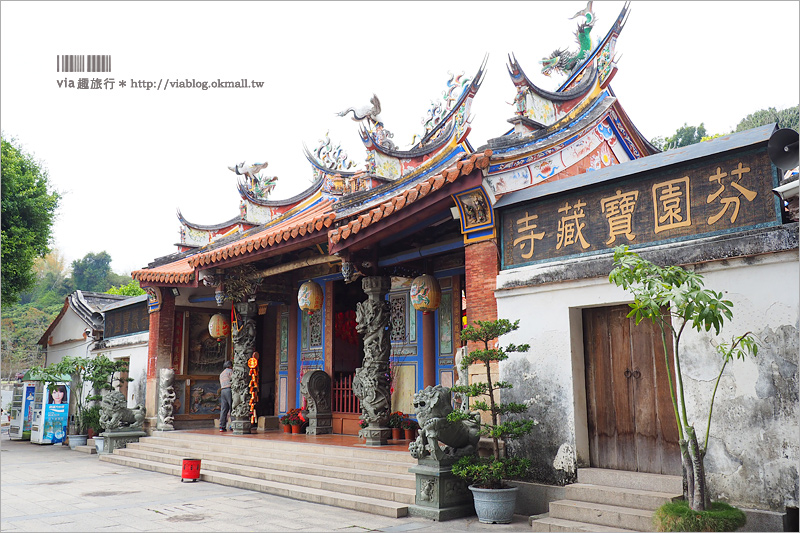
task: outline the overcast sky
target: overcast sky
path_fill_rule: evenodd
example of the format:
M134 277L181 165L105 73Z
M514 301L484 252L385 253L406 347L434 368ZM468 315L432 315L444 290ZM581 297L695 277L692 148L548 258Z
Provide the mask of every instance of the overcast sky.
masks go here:
M381 99L383 122L400 148L408 148L430 104L441 96L450 73L472 76L489 53L486 77L473 105L471 144L475 149L509 130L515 91L506 70L507 54L514 53L530 79L544 89L555 90L565 78L541 76L538 61L557 48L577 49L573 35L577 20L568 19L587 4L581 1L549 2L24 2L0 3L0 128L44 163L54 187L64 196L54 227L54 244L69 262L91 252L108 251L114 271L127 273L174 251L179 238L178 208L191 223L214 224L239 215L235 175L226 168L242 161L270 163L264 174L280 178L271 198L287 198L309 187L313 173L302 152L303 142L313 149L327 132L362 169L366 153L358 137L356 122L335 115L346 108L368 105L373 92ZM768 107L783 108L799 105L799 2L633 2L628 21L617 43L619 70L611 85L625 111L645 137L670 136L679 126L704 124L709 133L729 133L746 114ZM111 73L57 73L56 56L63 54L104 54L112 56ZM264 81L262 89L166 88L166 81L214 81L219 79ZM594 39L604 37L625 2L596 1ZM114 78L114 89L59 88L58 80L77 81L83 77ZM162 82L162 90L131 88L131 81Z

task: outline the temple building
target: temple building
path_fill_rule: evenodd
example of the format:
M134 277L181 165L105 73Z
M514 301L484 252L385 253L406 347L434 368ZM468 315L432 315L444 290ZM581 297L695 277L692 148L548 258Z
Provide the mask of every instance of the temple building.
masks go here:
M631 295L608 283L614 247L624 244L660 265L677 264L704 274L708 287L729 292L737 319L724 329L725 336L752 330L763 342L757 360L734 361L722 381L706 465L714 495L743 506L775 513L797 505L797 351L798 295L797 222L782 214L781 199L773 193L782 174L769 155L774 126L766 126L661 154L636 128L609 85L617 72L616 45L629 13L627 2L605 35L592 38L595 20L590 3L578 14L577 51L558 49L541 62L542 72L567 78L553 91L535 86L512 54L508 59L509 95L515 94L511 128L474 150L469 140L472 104L484 78L485 58L473 77L451 76L443 99L429 110L425 130L410 150L399 150L380 118L381 104L375 95L368 105L339 113L356 122L367 156L362 170L328 137L305 152L314 180L307 190L287 200L270 198L276 177L262 176L266 162L228 167L238 178L239 216L215 225L192 224L180 215L181 235L177 253L156 260L132 274L148 292L150 317L147 375L147 410L150 429L156 426L159 371L175 369L175 429L209 426L218 415L218 375L225 360L234 360L233 433L248 433L255 416L276 416L306 405L304 376L319 369L329 377L331 432L365 437L368 446L386 444L389 412L413 413L413 394L429 385L464 383L472 377L459 374L462 320L520 319L520 329L502 341L532 346L499 365L498 376L514 384L509 400L528 403L537 425L529 437L509 443L509 452L531 458L536 482L562 486L576 481L581 467L679 475L681 466L674 420L655 332L632 324L626 317ZM708 404L704 387L720 367L708 338L694 331L683 340L699 363L688 365L694 390L686 396L693 417Z

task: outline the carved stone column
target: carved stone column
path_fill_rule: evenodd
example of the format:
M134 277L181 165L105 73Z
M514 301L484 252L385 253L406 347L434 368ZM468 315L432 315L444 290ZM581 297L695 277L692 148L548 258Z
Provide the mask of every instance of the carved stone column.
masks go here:
M332 430L331 389L331 377L323 370L313 370L303 375L300 391L307 401L307 406L303 413L308 421L308 426L305 434L312 435L331 434Z
M232 399L231 426L234 434L249 434L251 429L249 402L249 371L247 362L255 350L256 332L256 323L253 317L256 315L257 305L252 302L234 304L236 309L240 316L240 322L237 330L232 323L231 332L234 353L233 368L233 375L231 387Z
M173 385L175 372L173 368L161 368L159 376L159 405L157 427L158 430L173 430L174 414L173 416L174 403L176 396Z
M368 423L368 427L362 429L359 434L365 437L367 446L387 445L391 435L391 429L387 426L391 407L390 388L389 363L391 349L390 338L390 305L385 298L391 287L391 278L386 276L363 277L362 286L369 299L356 305L357 332L363 335L364 353L362 367L356 369L353 385L354 394L359 398L362 411L362 418Z

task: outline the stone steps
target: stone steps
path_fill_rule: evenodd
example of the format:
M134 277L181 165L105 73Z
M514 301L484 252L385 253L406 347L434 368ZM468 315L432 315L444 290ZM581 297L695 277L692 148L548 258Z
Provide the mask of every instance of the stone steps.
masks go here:
M111 454L101 455L100 460L177 476L181 475L183 458L201 459L200 480L205 481L391 517L406 516L415 496L415 477L407 470L417 462L406 452L365 449L361 447L326 445L291 441L196 433L158 432L153 436L141 438L138 443L131 443Z
M321 463L303 462L301 457L292 456L294 460L286 460L285 455L276 453L274 457L254 456L237 453L228 446L226 452L192 450L192 457L203 460L223 460L229 464L245 467L255 467L301 474L314 475L323 473L327 477L367 483L383 484L415 490L415 476L408 473L408 466L399 463L379 462L371 466L378 468L382 466L387 468L375 471L368 469L355 469L356 463L352 461L332 461L336 463L343 463L347 466L333 465ZM128 456L149 459L149 454L164 454L185 458L187 450L144 441L139 443L128 444L125 450L119 453ZM398 470L390 476L386 476L387 470Z
M539 532L577 532L606 533L619 532L624 533L634 531L615 527L608 527L569 520L545 517L537 520L532 521L532 531Z
M191 458L201 459L201 472L209 471L226 473L251 478L320 489L362 496L371 496L378 499L392 500L408 504L414 503L415 490L412 477L412 488L407 488L378 484L375 479L372 483L298 472L293 470L279 470L254 466L240 465L234 462L228 462L226 457L220 457L216 460L203 459L195 455ZM181 468L183 457L173 454L161 453L131 449L121 449L118 454L127 458L138 459L167 464Z
M93 437L87 440L87 445L76 446L73 450L79 452L89 454L96 454L96 448Z
M184 454L189 451L198 456L204 452L215 454L222 453L237 454L243 457L257 457L262 459L285 460L288 452L298 462L334 467L351 468L357 464L360 470L368 470L381 473L408 474L408 468L416 463L407 452L387 452L348 448L340 446L326 446L280 442L248 440L246 444L236 437L227 437L222 435L211 440L153 437L142 438L137 445L128 445L143 449L148 447L156 451L162 451L166 448L180 450Z
M633 472L596 468L579 468L578 473L578 482L581 483L621 488L677 494L683 494L682 476L680 476Z
M206 470L201 462L200 480L213 483L266 493L289 498L328 505L397 518L407 515L408 508L406 504L355 495L349 495L327 490L306 487L302 487L234 474ZM122 456L115 450L114 454L100 456L101 460L123 465L177 476L181 475L181 467L165 463Z
M682 478L678 476L667 476L654 474L618 471L605 469L588 468L578 470L578 483L565 487L565 499L551 502L549 506L550 511L546 517L530 521L533 531L653 531L652 518L654 510L670 501L682 498Z

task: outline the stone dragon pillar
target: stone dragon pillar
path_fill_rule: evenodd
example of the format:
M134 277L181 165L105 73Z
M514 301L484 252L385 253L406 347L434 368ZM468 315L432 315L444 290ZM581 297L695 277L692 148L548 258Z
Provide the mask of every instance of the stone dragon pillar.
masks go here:
M231 330L234 356L233 365L233 375L231 387L232 399L231 426L234 434L249 434L251 429L251 420L249 402L249 370L247 362L255 350L256 334L256 323L254 319L256 312L256 304L252 302L235 303L236 309L240 317L238 328L232 325Z
M390 305L385 298L391 287L391 279L386 276L363 277L362 286L369 299L357 304L356 309L357 332L363 335L364 355L362 366L356 369L353 385L354 394L359 398L362 411L362 417L369 425L361 430L360 435L365 437L367 446L377 446L386 445L391 435L391 429L387 427L391 407L389 365L391 348L390 339Z

